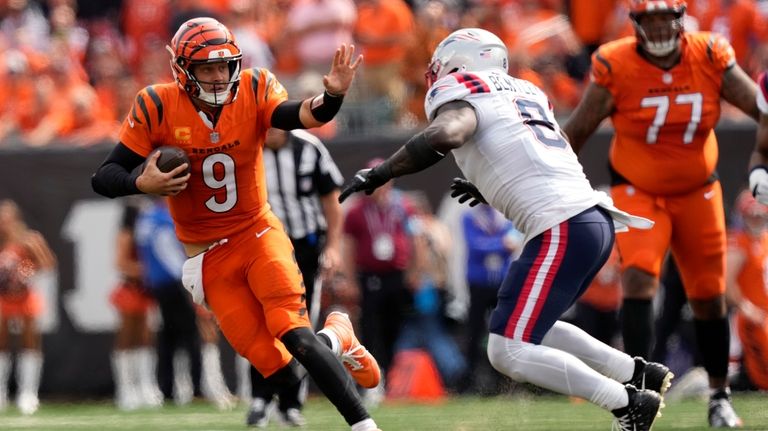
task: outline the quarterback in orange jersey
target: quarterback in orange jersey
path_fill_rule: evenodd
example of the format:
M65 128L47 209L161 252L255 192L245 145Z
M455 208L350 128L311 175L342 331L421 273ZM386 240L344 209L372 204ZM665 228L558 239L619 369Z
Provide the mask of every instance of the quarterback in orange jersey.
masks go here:
M758 389L768 390L768 280L765 275L768 258L768 207L757 202L749 191L745 191L738 197L735 207L743 222L740 229L729 232L729 239L727 259L727 291L730 302L735 306L738 332L743 349L743 365L750 383Z
M698 344L712 391L709 407L709 423L716 427L736 427L741 422L731 407L727 379L729 333L725 303L725 259L726 241L722 191L716 172L717 145L713 128L719 119L721 97L755 119L759 116L755 99L756 85L736 63L733 50L725 39L715 34L683 31L683 22L686 6L683 0L631 0L630 15L636 35L602 45L592 56L591 80L580 103L563 129L575 151L579 151L604 118L610 117L616 132L608 155L612 177L612 196L616 205L626 211L654 220L656 225L650 230L633 230L616 237L622 263L622 284L624 292L622 323L625 349L630 355L649 356L653 338L653 319L651 301L658 289L661 266L669 248L678 263L685 290L694 314Z
M182 24L168 46L175 82L149 86L140 91L120 131L120 141L94 175L91 183L96 192L109 197L146 193L168 196L169 205L179 238L189 257L183 268L183 283L197 303L207 302L227 339L239 354L248 359L270 384L278 387L297 383L303 372L298 360L355 431L378 429L359 399L352 377L364 387L378 385L381 373L375 360L358 341L346 314L331 313L319 334L312 333L307 313L305 291L289 238L267 203L262 151L267 130L271 127L288 130L321 126L336 116L363 56L354 57L354 47L341 44L324 79L324 93L302 101L289 101L285 90L273 74L265 69L240 70L242 53L228 28L212 18L194 18ZM158 152L148 157L152 149L168 144L184 149L190 161L165 174L157 168Z

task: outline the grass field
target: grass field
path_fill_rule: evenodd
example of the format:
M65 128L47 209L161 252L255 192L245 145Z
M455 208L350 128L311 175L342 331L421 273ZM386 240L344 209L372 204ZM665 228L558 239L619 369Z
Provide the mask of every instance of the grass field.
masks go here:
M444 431L524 430L528 431L583 430L611 430L611 419L608 413L588 403L574 403L563 397L551 396L526 397L456 398L434 405L399 403L385 403L372 413L381 428L386 431L408 431L413 430ZM142 410L123 414L106 402L80 404L44 403L38 413L31 417L22 417L13 408L0 414L0 430L94 430L105 431L128 430L244 430L245 407L228 412L220 412L200 401L184 407L169 406L158 410ZM685 401L680 403L668 404L653 431L676 430L706 430L706 406L704 401ZM733 399L735 407L745 421L745 429L768 431L768 394L738 395ZM349 430L335 410L324 398L310 398L304 411L308 421L307 430ZM280 429L279 425L270 425L269 429Z

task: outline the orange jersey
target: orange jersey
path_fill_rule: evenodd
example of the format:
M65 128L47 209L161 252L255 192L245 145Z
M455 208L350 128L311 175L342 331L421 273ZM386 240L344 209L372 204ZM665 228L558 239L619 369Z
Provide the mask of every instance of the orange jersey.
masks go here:
M716 166L718 154L717 143L713 129L720 117L720 94L724 72L735 65L734 52L728 42L720 36L705 32L693 32L682 35L680 62L668 71L658 68L649 62L638 52L636 38L632 36L602 45L593 55L591 80L609 90L613 97L614 107L611 117L615 130L609 158L614 169L636 187L653 194L675 194L689 191L705 185Z
M191 162L191 176L186 190L169 199L169 206L180 241L188 243L204 243L222 239L249 226L268 211L262 153L264 141L274 108L287 99L287 93L272 73L264 69L253 68L242 72L238 96L234 102L223 107L217 125L212 130L203 120L187 94L174 83L149 86L140 91L119 133L120 141L135 152L145 157L155 148L164 145L175 145L185 150Z
M766 263L768 260L768 233L764 233L758 237L751 236L741 231L729 232L729 247L738 249L742 252L745 258L742 268L737 277L737 282L743 297L751 302L761 309L768 311L768 280L765 279Z

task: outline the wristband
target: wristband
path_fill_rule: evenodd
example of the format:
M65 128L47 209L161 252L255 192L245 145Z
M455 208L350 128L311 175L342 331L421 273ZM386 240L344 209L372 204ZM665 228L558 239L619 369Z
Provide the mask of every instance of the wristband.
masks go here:
M310 103L310 110L314 118L318 121L325 123L333 119L340 109L343 101L344 95L331 95L326 89L323 94L314 97Z

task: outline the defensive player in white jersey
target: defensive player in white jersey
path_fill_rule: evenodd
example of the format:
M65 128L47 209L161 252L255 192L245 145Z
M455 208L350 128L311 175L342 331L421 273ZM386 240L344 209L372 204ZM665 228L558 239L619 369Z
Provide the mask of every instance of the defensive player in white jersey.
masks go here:
M525 235L526 243L520 258L512 264L499 291L498 304L491 317L488 353L490 361L496 369L518 381L531 383L553 391L586 399L613 412L621 430L649 430L661 406L661 394L668 386L672 375L666 366L631 357L596 340L583 331L558 319L586 289L611 252L615 227L650 228L653 222L617 210L606 194L593 190L555 119L547 96L536 85L507 75L507 51L502 41L492 33L478 29L460 29L449 36L436 47L427 75L429 88L425 104L429 125L388 159L374 168L360 170L341 192L340 201L357 191L369 193L392 178L422 170L438 162L451 150L466 179L477 186L473 196L503 212ZM459 182L459 193L469 193L470 182Z

